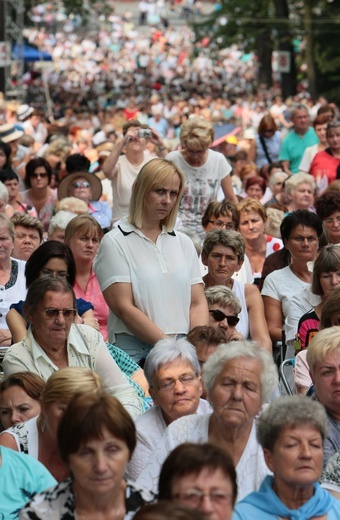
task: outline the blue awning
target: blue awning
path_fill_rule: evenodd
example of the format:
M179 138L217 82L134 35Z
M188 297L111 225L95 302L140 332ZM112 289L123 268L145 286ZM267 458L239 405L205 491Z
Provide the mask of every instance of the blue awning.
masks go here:
M20 46L18 46L16 42L13 47L12 52L13 59L19 59L23 58L24 62L45 61L52 61L52 56L48 53L44 51L41 51L36 48L25 43Z

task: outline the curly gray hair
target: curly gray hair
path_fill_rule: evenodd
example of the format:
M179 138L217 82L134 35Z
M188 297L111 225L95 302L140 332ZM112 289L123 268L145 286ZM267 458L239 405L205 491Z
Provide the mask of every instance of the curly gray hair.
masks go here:
M208 359L205 365L203 376L204 385L209 395L213 388L218 377L222 372L229 361L239 358L244 358L253 359L259 362L262 366L260 377L261 387L261 398L262 404L268 401L278 383L278 379L277 368L273 361L272 355L266 350L253 341L243 340L220 345L214 353Z

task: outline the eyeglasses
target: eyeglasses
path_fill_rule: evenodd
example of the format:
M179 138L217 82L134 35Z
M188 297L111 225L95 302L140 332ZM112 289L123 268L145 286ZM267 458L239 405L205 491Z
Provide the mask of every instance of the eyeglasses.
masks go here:
M208 497L213 505L218 506L224 506L230 503L232 495L221 491L204 492L200 490L191 489L187 491L175 494L173 498L178 499L191 505L196 508L200 506L202 502L204 497Z
M292 237L289 237L289 239L296 242L300 244L304 243L306 241L311 244L316 242L318 241L318 237L312 236L305 237L301 236L296 236Z
M78 310L74 309L65 309L61 310L53 308L47 308L42 311L47 318L53 320L51 319L55 320L61 313L65 319L73 319L76 315Z
M224 228L228 230L234 230L235 228L235 226L233 222L224 223L223 221L217 219L213 221L209 220L209 223L212 223L216 228L220 229Z
M173 390L177 381L180 381L184 386L188 386L190 385L197 379L198 375L196 374L186 374L182 375L177 378L165 380L165 381L160 383L157 385L155 385L158 390L162 390L166 391Z
M92 185L87 181L79 182L79 181L77 182L75 182L71 185L75 188L88 188Z
M47 268L44 268L39 272L43 275L48 275L56 277L57 276L63 278L67 278L67 272L65 271L54 271Z
M217 309L213 310L209 310L209 312L213 317L215 321L220 322L226 319L229 326L235 327L239 322L240 321L238 317L230 315L226 315L221 311Z
M43 173L32 173L31 176L33 178L45 178L49 175L45 172Z
M268 133L273 134L275 131L272 129L265 129L264 128L263 133Z
M340 216L334 218L330 218L324 219L325 224L333 225L335 223L340 224Z

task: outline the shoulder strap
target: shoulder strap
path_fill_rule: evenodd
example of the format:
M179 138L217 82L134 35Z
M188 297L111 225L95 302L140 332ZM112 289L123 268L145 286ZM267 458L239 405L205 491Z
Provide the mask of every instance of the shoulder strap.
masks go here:
M260 141L265 154L269 164L273 162L272 161L269 155L268 151L267 146L263 137L261 136L259 136Z

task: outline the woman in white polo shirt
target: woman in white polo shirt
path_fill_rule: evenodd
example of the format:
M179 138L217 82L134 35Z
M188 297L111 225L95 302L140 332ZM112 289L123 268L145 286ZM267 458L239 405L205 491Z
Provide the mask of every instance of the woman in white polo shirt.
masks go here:
M101 243L94 268L110 311L108 324L110 341L124 350L137 361L145 357L155 343L166 335L184 335L196 325L208 325L208 310L204 296L203 287L197 255L192 241L185 235L173 230L184 185L184 176L173 162L154 158L142 167L133 186L129 217L122 219L118 227L106 234Z

